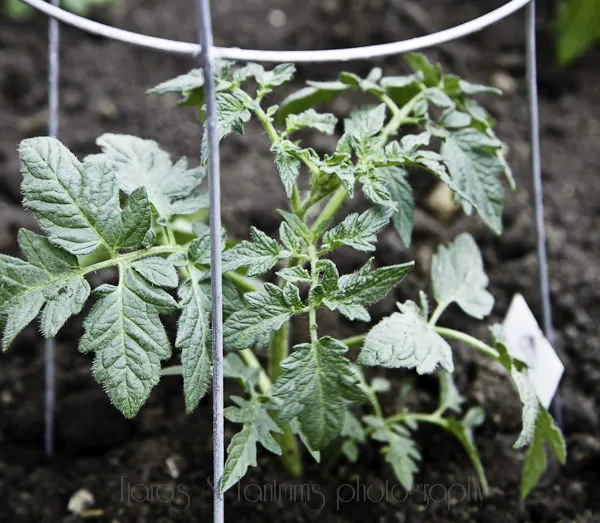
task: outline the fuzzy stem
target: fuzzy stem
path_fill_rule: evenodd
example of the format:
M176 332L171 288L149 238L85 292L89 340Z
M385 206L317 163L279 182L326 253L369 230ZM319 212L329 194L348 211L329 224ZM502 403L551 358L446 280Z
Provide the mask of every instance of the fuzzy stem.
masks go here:
M281 460L285 468L293 477L300 477L303 471L303 466L297 440L289 425L283 428L283 429L283 434L276 434L275 438L279 444L282 450ZM283 372L281 366L281 362L287 357L289 350L289 323L286 323L283 327L276 331L271 340L268 353L268 367L270 378L274 383Z
M442 427L446 427L448 423L445 419L436 414L415 413L407 412L397 414L384 419L387 426L395 423L409 420L434 424Z
M230 271L223 274L232 281L237 288L244 292L251 292L261 290L261 287L264 283L260 280L244 276L234 271Z
M294 477L300 477L303 472L303 465L297 439L295 435L288 424L283 430L283 433L275 435L275 438L279 444L282 450L281 460L286 470Z
M275 332L271 340L268 353L269 359L268 367L271 380L275 382L279 376L283 373L281 366L281 362L287 357L289 350L288 351L289 341L289 323L287 323L276 332Z
M363 344L366 338L366 335L362 334L364 335L358 335L354 336L341 340L346 346L350 348L359 346Z
M315 221L311 227L311 231L314 232L325 222L329 220L334 216L336 212L345 200L347 196L347 192L344 188L340 186L332 196Z
M435 331L440 335L445 338L463 342L495 359L499 359L500 355L494 348L474 337L463 332L452 329L441 327L435 327Z
M309 250L311 274L311 290L315 288L319 283L319 278L317 268L318 255L314 245L310 245ZM318 339L318 327L316 313L316 307L311 303L309 303L309 318L310 340L313 345L317 343Z
M447 306L446 304L441 303L437 305L437 306L433 312L428 322L429 326L435 326L441 315L443 313Z
M259 369L259 380L258 384L259 388L264 395L268 394L271 387L272 383L265 371L263 367L252 351L248 349L244 349L239 352L240 356L243 358L246 364L250 368L255 368Z
M389 140L390 136L396 132L398 128L407 123L414 123L414 119L409 117L411 112L423 96L421 92L419 92L403 106L400 108L388 95L384 94L379 97L388 107L392 113L392 117L388 123L381 132L380 137L382 144L384 144Z
M282 449L281 461L286 469L292 476L297 477L302 474L303 467L296 437L289 426L284 427L284 433L275 436ZM269 358L268 368L270 379L273 382L282 374L281 363L287 356L289 351L289 324L287 323L273 335L269 348ZM257 103L254 111L257 117L261 122L267 133L271 142L274 144L279 142L281 138L270 119L261 107ZM290 205L293 212L302 218L301 205L300 197L297 185L294 184Z

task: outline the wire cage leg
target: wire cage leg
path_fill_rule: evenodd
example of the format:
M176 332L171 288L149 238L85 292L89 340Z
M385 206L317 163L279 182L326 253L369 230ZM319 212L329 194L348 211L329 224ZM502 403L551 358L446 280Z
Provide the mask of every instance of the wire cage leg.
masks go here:
M207 109L207 121L206 128L208 148L209 217L211 248L212 333L213 375L213 476L214 494L213 523L224 523L224 500L221 491L221 480L224 468L223 368L222 261L221 243L220 168L218 126L214 71L214 55L212 26L209 0L196 0L197 18L197 27L201 48L205 87L205 101Z
M59 50L60 44L60 28L58 20L50 17L48 29L48 136L58 138L59 116L59 84L60 62ZM54 454L54 417L56 389L55 366L55 344L54 339L47 339L44 345L44 362L45 384L44 411L44 441L45 453L49 458ZM61 0L52 0L52 5L59 6Z
M543 186L541 163L541 152L539 126L539 106L537 76L536 4L536 0L532 0L527 6L525 19L526 45L526 60L529 128L530 154L530 161L533 193L532 198L532 203L535 225L540 297L542 309L543 328L544 333L550 344L554 345L555 339L552 315L552 308L549 278L545 223L544 219ZM563 426L560 395L557 390L552 406L552 411L557 424L562 430Z

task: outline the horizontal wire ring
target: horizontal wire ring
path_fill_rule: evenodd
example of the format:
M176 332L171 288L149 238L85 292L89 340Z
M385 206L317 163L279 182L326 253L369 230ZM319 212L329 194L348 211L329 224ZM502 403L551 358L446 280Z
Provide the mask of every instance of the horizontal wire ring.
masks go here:
M509 16L528 4L533 0L512 0L504 5L488 13L463 24L432 34L391 43L352 48L328 50L286 51L277 51L219 47L214 47L214 57L233 60L280 63L287 62L297 63L304 62L343 62L381 57L424 49L455 40L479 31ZM96 35L142 47L170 53L197 56L201 52L198 44L153 37L120 29L93 21L56 7L42 0L20 0L26 4L62 22Z

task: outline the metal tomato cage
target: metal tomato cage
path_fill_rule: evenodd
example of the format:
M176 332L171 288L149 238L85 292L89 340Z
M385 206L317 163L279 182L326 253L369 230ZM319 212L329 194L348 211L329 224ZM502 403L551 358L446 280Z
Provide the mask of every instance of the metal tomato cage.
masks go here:
M223 416L223 363L221 253L220 233L221 229L219 146L217 134L217 118L214 77L214 63L216 59L224 59L278 63L289 62L343 62L369 59L420 50L452 41L479 31L526 7L526 60L529 120L530 160L533 190L532 205L535 222L540 291L544 332L550 343L554 342L543 208L543 192L540 153L535 21L536 0L511 0L499 8L463 24L432 34L386 44L344 49L304 51L274 51L219 47L214 46L209 0L195 0L198 37L198 43L181 42L134 33L92 21L59 8L60 0L20 0L49 16L49 51L48 104L49 108L48 135L57 138L59 117L59 22L114 40L163 52L199 57L205 74L205 99L207 107L208 171L210 207L209 212L211 243L212 312L213 392L214 498L214 523L224 523L224 499L218 487L223 474L224 460ZM45 449L48 456L53 454L53 418L55 395L54 340L47 340L45 344ZM563 426L558 393L554 400L553 409L558 425Z

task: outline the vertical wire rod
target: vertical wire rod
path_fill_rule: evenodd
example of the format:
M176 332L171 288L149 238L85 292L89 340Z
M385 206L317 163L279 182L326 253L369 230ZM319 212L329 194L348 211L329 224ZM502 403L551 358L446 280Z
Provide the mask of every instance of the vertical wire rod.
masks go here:
M207 109L207 122L206 127L208 150L209 212L211 247L212 328L213 380L213 474L214 494L213 523L224 523L224 499L220 489L224 466L224 430L223 407L223 356L222 305L222 263L221 240L220 171L219 146L217 123L217 113L214 74L214 54L210 4L209 0L196 0L198 33L201 47L201 55L205 80L205 101Z
M530 161L532 176L533 200L533 208L535 224L538 263L540 296L542 308L544 334L551 344L554 345L555 337L552 316L552 309L549 279L543 197L543 185L541 167L541 153L539 127L539 107L537 77L536 13L536 1L532 0L526 8L526 56L528 95L529 137L530 141ZM553 414L558 425L562 430L562 411L559 391L557 391L552 406Z
M58 137L59 115L59 83L60 61L59 55L60 37L60 30L59 23L56 19L50 18L48 28L48 135L54 138ZM44 371L45 379L44 416L45 423L44 440L45 453L49 457L53 456L54 449L54 421L55 399L55 344L54 339L46 339L44 345ZM51 0L52 5L59 6L61 0Z

